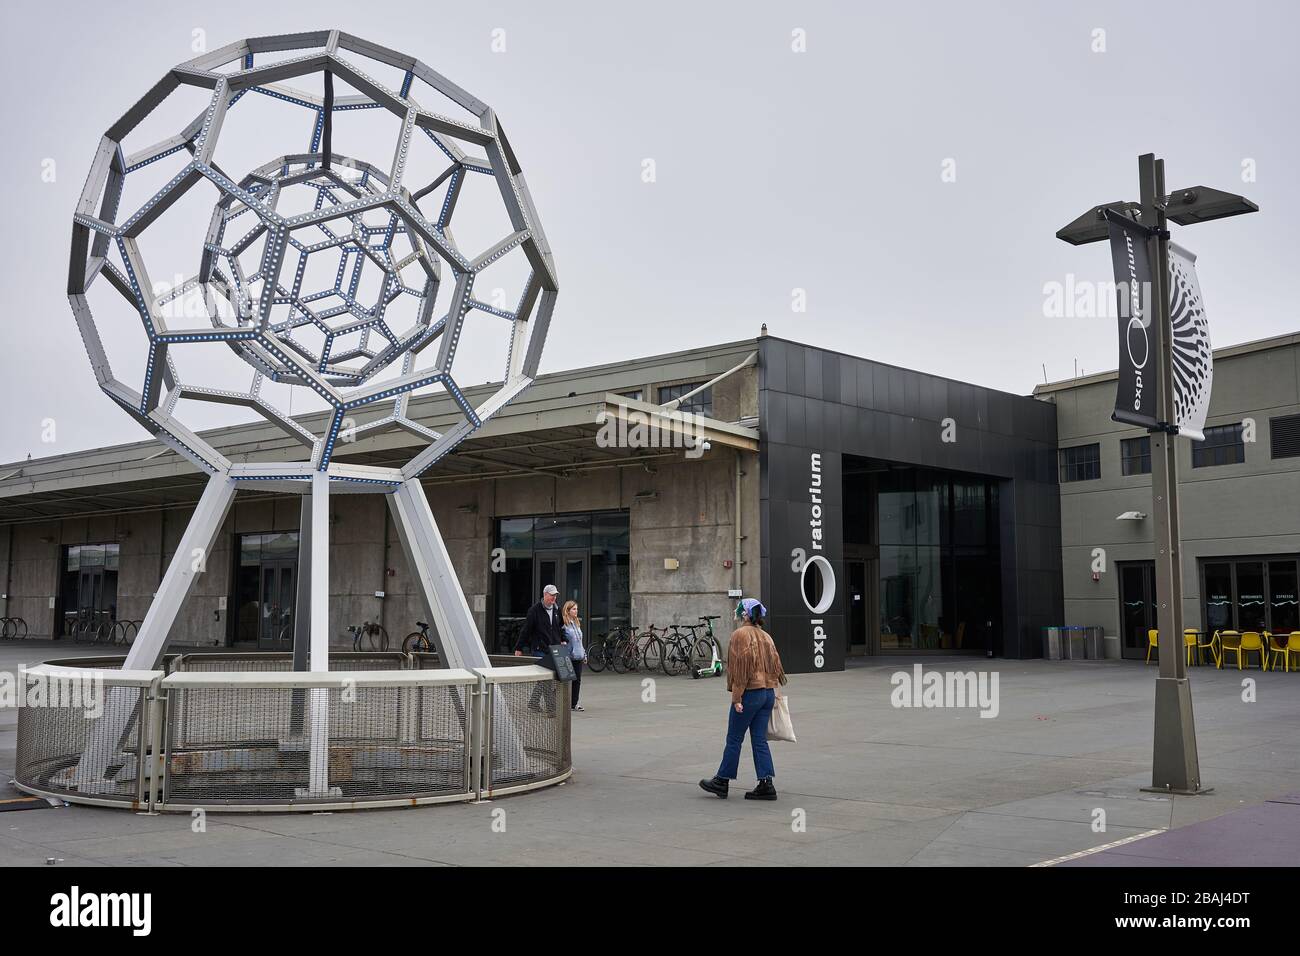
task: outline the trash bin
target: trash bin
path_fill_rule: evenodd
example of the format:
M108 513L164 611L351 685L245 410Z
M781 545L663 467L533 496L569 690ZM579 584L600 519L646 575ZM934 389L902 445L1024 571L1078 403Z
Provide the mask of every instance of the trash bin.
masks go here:
M1085 629L1081 626L1070 626L1062 629L1062 642L1063 658L1070 660L1086 660L1086 642Z
M1044 659L1053 660L1062 660L1062 628L1049 626L1042 629L1043 650L1042 655Z
M1087 626L1083 628L1085 635L1085 651L1087 660L1105 660L1104 628L1097 626Z

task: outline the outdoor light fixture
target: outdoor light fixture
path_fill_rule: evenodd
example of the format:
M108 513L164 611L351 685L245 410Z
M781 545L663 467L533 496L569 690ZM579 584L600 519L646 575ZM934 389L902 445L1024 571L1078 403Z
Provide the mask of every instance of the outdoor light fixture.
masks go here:
M1259 207L1243 197L1202 186L1166 192L1163 161L1150 153L1139 156L1139 203L1125 202L1096 206L1055 233L1059 239L1077 245L1109 239L1118 295L1120 362L1114 420L1146 427L1150 435L1155 592L1159 596L1157 622L1160 673L1156 681L1152 785L1144 790L1165 793L1197 794L1206 792L1200 776L1191 694L1183 652L1183 592L1175 436L1196 436L1202 432L1213 376L1207 323L1194 270L1195 256L1172 244L1167 222L1186 225L1257 211ZM1128 510L1116 520L1142 521L1145 514ZM1149 296L1138 291L1144 284L1150 291Z
M650 501L658 498L658 491L642 491L635 493L634 500L639 501Z
M1074 245L1080 245L1105 240L1109 235L1105 212L1111 210L1134 219L1140 219L1140 205L1134 202L1112 202L1096 206L1064 227L1056 233L1057 238Z
M1161 204L1170 220L1182 226L1259 211L1257 205L1241 196L1202 186L1197 186L1188 189L1176 190L1162 200Z

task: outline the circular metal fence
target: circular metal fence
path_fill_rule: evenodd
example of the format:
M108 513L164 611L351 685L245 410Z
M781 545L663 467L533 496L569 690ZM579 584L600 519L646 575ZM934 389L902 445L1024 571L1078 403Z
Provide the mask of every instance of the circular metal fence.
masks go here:
M280 811L363 808L479 799L551 785L571 774L569 686L554 680L552 671L511 658L493 658L493 666L470 669L439 668L436 654L372 653L332 654L329 673L294 671L291 654L188 654L167 656L158 671L121 671L122 657L55 660L21 669L15 784L24 791L72 802L156 810Z

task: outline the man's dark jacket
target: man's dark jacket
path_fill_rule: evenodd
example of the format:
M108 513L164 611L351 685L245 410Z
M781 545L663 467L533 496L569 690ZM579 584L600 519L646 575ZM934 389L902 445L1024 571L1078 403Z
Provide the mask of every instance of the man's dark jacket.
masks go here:
M539 601L529 609L515 649L527 654L544 654L548 645L563 643L567 642L562 625L560 608L558 600L552 610L553 624L543 602Z

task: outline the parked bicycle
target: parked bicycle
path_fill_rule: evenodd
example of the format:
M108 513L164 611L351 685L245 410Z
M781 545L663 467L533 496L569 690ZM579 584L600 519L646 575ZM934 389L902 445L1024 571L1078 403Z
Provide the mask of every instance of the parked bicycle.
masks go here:
M429 634L429 626L427 622L417 621L416 625L420 629L409 634L403 639L402 650L406 654L417 653L427 653L437 650Z
M353 637L353 652L370 651L376 651L383 652L388 650L389 638L386 629L377 622L364 621L361 625L348 625L347 630Z
M713 622L722 619L717 615L702 615L696 624L649 625L643 629L631 624L623 624L593 639L588 648L587 669L598 673L608 668L620 674L644 668L649 671L659 671L671 677L689 672L695 678L721 674L724 668L720 644L714 630Z

